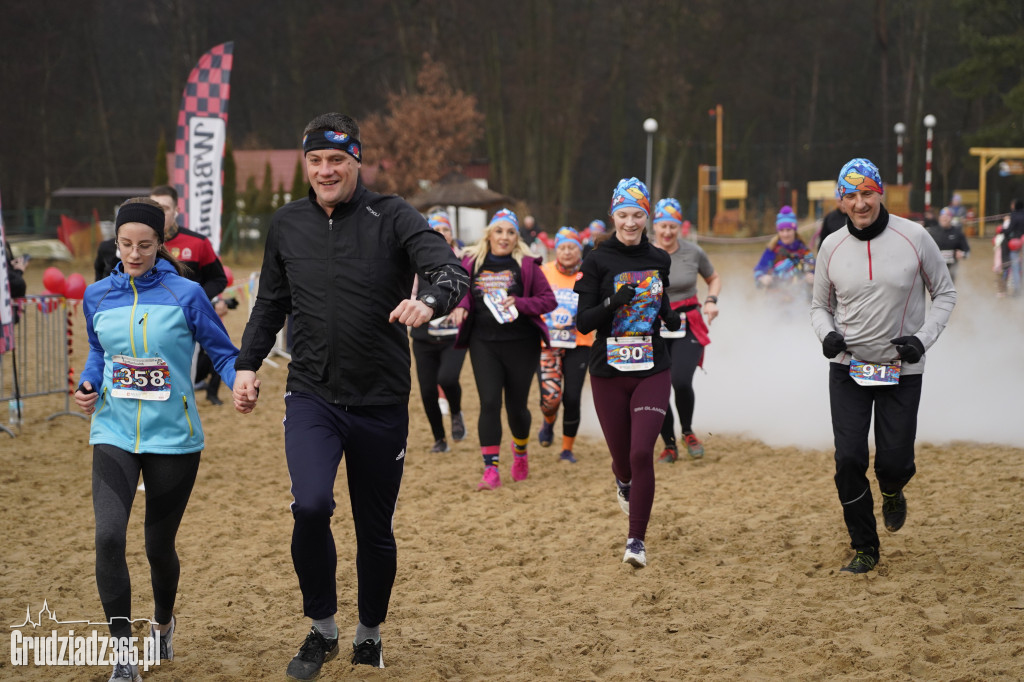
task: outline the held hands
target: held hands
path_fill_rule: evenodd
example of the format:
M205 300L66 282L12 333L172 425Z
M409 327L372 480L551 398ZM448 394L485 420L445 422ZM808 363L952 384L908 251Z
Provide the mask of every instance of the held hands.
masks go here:
M255 372L247 370L240 370L236 372L236 379L233 387L232 394L233 402L236 410L244 414L250 413L254 409L258 397L260 382Z
M840 353L846 350L847 346L844 337L836 331L832 331L826 336L822 342L822 347L824 356L830 359L834 358Z
M629 303L635 295L637 288L633 285L628 283L622 285L612 296L607 299L606 307L615 310Z
M74 395L74 399L79 408L86 414L92 414L95 408L95 404L99 396L95 389L92 386L90 382L86 381L79 388Z
M389 318L389 322L397 321L410 327L418 327L430 321L434 315L435 311L430 307L421 301L412 299L404 299L399 304L390 314Z
M925 352L923 344L915 335L894 338L889 342L896 345L896 350L902 361L909 363L915 363L920 361Z

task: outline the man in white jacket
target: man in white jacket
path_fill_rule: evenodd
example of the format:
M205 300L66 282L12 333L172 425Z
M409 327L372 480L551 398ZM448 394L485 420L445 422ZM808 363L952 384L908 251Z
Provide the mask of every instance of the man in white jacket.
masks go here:
M915 473L914 448L925 354L943 331L956 302L956 291L937 245L924 228L911 221L889 214L882 203L883 184L877 168L868 159L855 158L842 167L836 190L848 218L847 226L824 239L818 257L811 310L812 324L830 364L829 393L835 446L836 484L855 558L841 571L861 574L873 570L879 559L879 543L867 470L869 463L868 434L874 409L875 445L875 473L881 494L884 525L889 532L899 531L906 519L907 505L903 489ZM924 292L930 294L933 304L928 308Z

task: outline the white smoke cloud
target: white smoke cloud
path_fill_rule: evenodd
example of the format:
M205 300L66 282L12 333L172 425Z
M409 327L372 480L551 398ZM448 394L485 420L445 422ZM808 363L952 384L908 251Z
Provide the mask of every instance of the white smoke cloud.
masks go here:
M711 326L712 343L706 349L704 370L698 369L694 379L696 401L693 428L700 438L721 434L748 436L777 447L788 446L828 449L833 445L828 390L828 362L810 325L809 303L782 306L754 287L751 272L758 255L750 253L713 253L711 257L724 280L720 317ZM992 274L977 263L975 268L958 279L958 302L947 328L927 355L917 435L918 443L942 443L959 440L1024 447L1024 297L996 299ZM582 429L589 435L600 437L600 428L593 410L589 386L585 390Z

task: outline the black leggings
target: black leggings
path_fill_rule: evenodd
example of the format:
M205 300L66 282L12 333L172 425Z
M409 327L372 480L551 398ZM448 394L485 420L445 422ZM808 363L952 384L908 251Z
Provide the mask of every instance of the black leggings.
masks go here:
M692 420L695 404L695 394L692 381L695 371L703 355L704 348L695 337L689 335L683 338L664 339L671 357L671 382L675 395L675 402L683 432L692 432ZM675 440L675 426L671 406L668 407L660 434L667 445Z
M177 455L134 454L110 445L94 445L92 479L93 504L96 523L96 580L101 600L113 637L131 637L131 582L126 559L126 530L141 471L145 485L145 542L151 577L155 608L154 617L157 623L169 623L173 613L180 571L179 561L175 548L175 537L196 479L201 452Z
M528 405L530 387L539 361L541 346L539 340L497 341L478 340L473 338L469 350L481 407L478 423L478 435L481 447L500 446L502 438L501 411L503 390L509 428L514 438L524 439L530 437L531 415Z
M467 351L463 349L454 349L454 336L449 342L437 343L413 339L412 346L416 364L416 372L424 408L435 440L446 438L441 411L438 402L439 395L437 386L440 385L449 403L451 415L461 412L461 396L460 375Z

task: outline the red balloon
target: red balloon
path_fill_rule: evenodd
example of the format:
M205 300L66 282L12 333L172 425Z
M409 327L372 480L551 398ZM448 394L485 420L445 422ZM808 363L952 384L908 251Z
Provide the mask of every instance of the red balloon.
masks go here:
M223 267L225 274L227 278L227 286L232 286L234 281L234 276L232 270L228 266L224 265Z
M1011 238L1008 243L1009 250L1014 251L1020 251L1022 244L1022 240L1019 238Z
M83 276L78 273L72 273L67 279L65 291L65 296L70 299L79 300L83 298L87 284Z
M51 266L44 271L43 278L43 283L46 290L50 293L64 295L66 287L66 282L64 274L57 268Z

